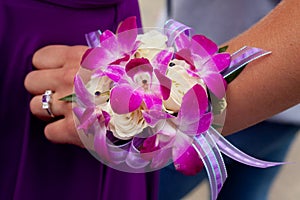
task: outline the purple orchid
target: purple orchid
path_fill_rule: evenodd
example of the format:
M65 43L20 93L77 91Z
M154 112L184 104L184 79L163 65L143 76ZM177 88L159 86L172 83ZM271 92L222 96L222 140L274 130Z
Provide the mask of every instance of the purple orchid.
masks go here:
M201 78L212 92L216 96L221 99L225 96L226 83L223 77L220 73L230 65L230 53L217 53L218 47L215 43L206 37L202 35L195 35L190 39L186 34L182 33L175 39L175 46L178 52L174 55L178 59L185 60L190 66L189 72Z
M176 169L187 175L193 175L199 172L204 167L201 159L192 146L193 137L199 135L208 130L212 120L212 114L206 110L208 110L208 103L207 94L204 88L200 85L196 84L184 95L181 107L177 117L172 119L167 120L163 127L154 136L147 138L144 142L141 152L148 155L148 159L152 159L152 166L159 167L163 167L169 160L171 156L173 158Z
M88 49L83 56L82 63L81 62L82 67L90 70L94 70L100 68L105 69L107 65L112 64L119 64L124 61L128 61L137 49L140 42L136 40L138 32L137 27L136 21L136 17L129 17L120 23L115 34L109 30L104 31L99 37L100 46Z
M161 63L161 65L154 68L148 59L144 58L135 58L130 60L125 67L124 74L122 71L122 67L118 66L110 66L119 72L120 77L115 74L111 76L112 73L106 73L115 81L117 81L116 85L111 91L110 102L113 111L118 114L124 114L132 112L137 109L143 104L147 107L142 111L144 118L149 125L153 126L160 120L165 119L171 116L162 111L162 101L169 97L171 85L171 80L165 76L166 68L167 64L171 58L172 53L164 51L158 54L154 59L156 63ZM159 58L162 62L158 62Z

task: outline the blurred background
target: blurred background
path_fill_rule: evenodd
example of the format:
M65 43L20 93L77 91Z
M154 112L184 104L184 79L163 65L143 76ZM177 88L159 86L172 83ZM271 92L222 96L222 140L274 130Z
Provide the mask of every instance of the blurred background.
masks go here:
M288 154L285 161L290 163L284 166L281 170L279 174L273 184L268 198L270 200L300 200L300 158L299 154L300 150L300 130L297 135L296 139L291 146ZM143 26L146 27L162 27L166 19L168 19L168 15L167 0L139 0L142 18ZM207 181L203 181L202 183L187 195L184 199L189 200L209 199L209 195L210 191ZM233 188L233 190L237 190L239 188ZM190 12L185 10L185 14L186 13ZM208 37L211 36L204 34ZM202 16L205 17L205 15Z

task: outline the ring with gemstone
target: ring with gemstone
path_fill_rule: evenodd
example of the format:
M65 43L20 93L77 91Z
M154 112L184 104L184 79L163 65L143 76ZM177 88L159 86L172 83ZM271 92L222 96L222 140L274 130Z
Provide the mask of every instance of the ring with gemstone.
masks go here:
M50 105L51 101L50 103L51 99L52 91L50 90L46 90L44 94L42 96L42 108L46 110L50 116L54 118L55 117L51 110Z

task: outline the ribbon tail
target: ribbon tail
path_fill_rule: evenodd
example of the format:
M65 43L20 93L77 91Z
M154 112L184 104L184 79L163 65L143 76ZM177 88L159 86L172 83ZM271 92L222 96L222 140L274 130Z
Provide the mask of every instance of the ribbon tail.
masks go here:
M260 160L248 155L235 147L227 140L216 130L212 127L210 127L209 131L210 133L213 137L221 151L223 153L229 157L241 163L251 166L260 168L264 168L281 165L287 163L281 162L271 162Z
M90 48L100 47L101 44L100 39L100 35L103 33L99 30L97 31L95 31L85 34L85 36L87 43Z
M214 140L211 136L209 132L204 132L203 134L194 137L194 141L192 145L198 154L202 161L206 169L209 180L211 191L211 199L213 200L217 199L217 197L227 177L227 173L225 165L220 151L217 146L217 145Z
M237 51L231 55L231 63L229 67L222 72L223 77L226 78L227 78L245 66L249 63L263 56L267 55L271 53L270 51L267 51L257 48L245 46Z

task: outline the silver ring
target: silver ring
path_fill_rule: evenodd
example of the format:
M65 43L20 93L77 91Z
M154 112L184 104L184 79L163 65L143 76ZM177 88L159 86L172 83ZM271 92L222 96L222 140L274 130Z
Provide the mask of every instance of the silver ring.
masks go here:
M42 108L46 110L51 117L53 118L55 117L51 110L51 105L50 107L51 99L52 91L50 90L46 90L44 94L42 96Z

